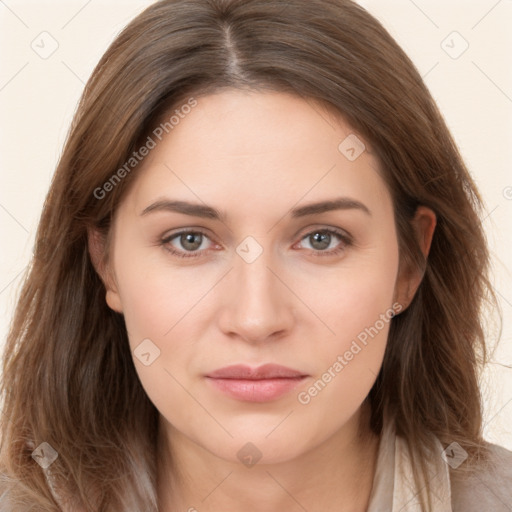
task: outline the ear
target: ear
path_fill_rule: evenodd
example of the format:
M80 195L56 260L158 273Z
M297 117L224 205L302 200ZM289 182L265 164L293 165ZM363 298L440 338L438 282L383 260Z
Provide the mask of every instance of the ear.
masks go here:
M107 262L105 256L107 248L107 243L105 235L95 228L88 228L88 248L92 263L101 280L105 286L106 292L106 303L111 309L122 314L122 306L115 279Z
M402 305L403 311L409 306L423 278L423 272L417 267L412 268L412 264L401 264L395 288L395 301ZM416 211L414 217L411 221L415 234L417 242L425 258L427 258L429 253L437 221L436 215L430 208L423 206L419 206Z

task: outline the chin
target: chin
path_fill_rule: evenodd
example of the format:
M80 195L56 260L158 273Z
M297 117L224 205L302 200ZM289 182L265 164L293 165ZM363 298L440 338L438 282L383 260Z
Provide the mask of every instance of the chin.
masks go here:
M214 445L209 451L216 456L231 463L242 464L250 468L255 465L269 465L285 463L298 457L307 451L307 447L297 445L296 439L291 438L285 439L277 437L272 440L266 439L263 435L261 439L236 439L232 440L224 446Z

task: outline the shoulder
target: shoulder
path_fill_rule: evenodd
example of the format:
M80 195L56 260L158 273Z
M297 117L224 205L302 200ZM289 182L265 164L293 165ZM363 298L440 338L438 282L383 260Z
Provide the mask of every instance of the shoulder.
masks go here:
M469 475L456 469L451 471L451 488L453 512L479 512L483 511L504 512L512 512L512 452L500 446L493 444L487 444L489 459Z

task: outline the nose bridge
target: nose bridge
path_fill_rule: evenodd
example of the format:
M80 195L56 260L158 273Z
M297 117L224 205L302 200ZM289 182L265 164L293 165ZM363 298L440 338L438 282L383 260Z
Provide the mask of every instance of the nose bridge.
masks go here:
M234 268L226 293L226 298L224 310L221 316L222 320L222 327L225 332L235 333L248 341L258 341L263 340L276 333L281 332L289 328L293 319L290 304L290 297L286 297L286 291L280 281L274 274L275 260L272 249L268 247L263 248L261 244L249 237L237 247L233 264Z
M269 268L271 264L270 258L266 255L261 254L255 261L249 263L241 258L235 263L235 274L237 294L236 293L237 302L241 304L250 305L252 310L256 310L263 309L277 299L276 280Z

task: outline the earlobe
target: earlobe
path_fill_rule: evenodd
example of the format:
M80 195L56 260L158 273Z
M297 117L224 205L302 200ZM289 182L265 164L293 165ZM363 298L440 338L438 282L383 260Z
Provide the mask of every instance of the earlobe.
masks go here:
M109 307L114 311L121 313L123 312L119 294L117 290L107 289L106 292L106 302Z
M416 211L415 215L411 222L415 232L417 243L426 260L429 254L437 221L436 215L430 208L423 206L419 206ZM404 311L410 304L423 278L423 271L409 264L400 268L395 289L395 300L402 305Z
M91 227L88 231L88 248L92 263L97 273L105 286L106 292L106 303L111 309L119 313L122 313L122 306L118 290L108 265L105 260L106 242L106 237L98 230Z

